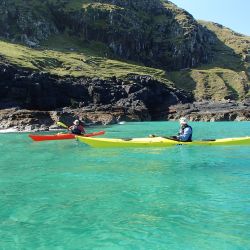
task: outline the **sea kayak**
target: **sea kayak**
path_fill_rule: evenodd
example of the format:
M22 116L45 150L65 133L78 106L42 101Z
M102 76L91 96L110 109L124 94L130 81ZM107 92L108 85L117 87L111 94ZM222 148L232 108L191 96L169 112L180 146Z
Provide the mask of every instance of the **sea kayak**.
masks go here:
M80 141L93 147L165 147L177 145L195 145L202 146L225 145L250 145L250 137L229 138L223 139L210 140L206 140L187 142L183 142L177 141L162 137L144 138L127 138L121 139L99 138L89 138L78 136L75 137Z
M38 135L30 134L29 136L32 140L36 141L40 141L55 140L60 140L75 139L76 135L72 134L62 134L46 135ZM95 136L102 135L106 132L104 131L99 131L97 132L89 133L82 136L86 137L90 137Z

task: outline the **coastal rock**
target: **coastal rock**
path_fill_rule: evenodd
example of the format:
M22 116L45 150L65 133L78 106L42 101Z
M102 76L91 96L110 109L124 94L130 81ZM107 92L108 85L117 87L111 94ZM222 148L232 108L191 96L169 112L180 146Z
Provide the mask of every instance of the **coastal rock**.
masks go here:
M16 108L6 109L0 110L0 130L12 128L18 131L45 131L61 128L56 125L56 122L60 121L70 126L76 118L84 122L85 126L114 124L123 121L148 121L152 120L152 117L143 103L135 102L133 107L127 108L123 105L119 106L108 106L105 108L96 109L91 107L74 109L69 107L60 109L56 111L44 111L24 110ZM185 116L191 121L204 121L208 122L221 121L250 121L250 102L239 103L237 102L224 103L226 102L216 103L203 102L197 103L191 103L172 105L164 112L159 113L155 120L178 120L181 116Z
M186 117L191 121L212 121L210 122L219 121L250 121L250 102L242 102L230 101L228 102L196 102L189 104L180 105L176 105L170 106L168 111L165 115L165 118L169 120L175 120L182 116Z

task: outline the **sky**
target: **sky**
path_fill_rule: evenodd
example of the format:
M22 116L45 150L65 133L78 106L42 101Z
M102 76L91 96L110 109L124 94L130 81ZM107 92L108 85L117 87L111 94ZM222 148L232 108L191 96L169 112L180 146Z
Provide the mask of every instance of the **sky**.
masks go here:
M215 22L227 27L237 32L250 36L250 0L169 0L174 3L178 6L188 11L196 19Z

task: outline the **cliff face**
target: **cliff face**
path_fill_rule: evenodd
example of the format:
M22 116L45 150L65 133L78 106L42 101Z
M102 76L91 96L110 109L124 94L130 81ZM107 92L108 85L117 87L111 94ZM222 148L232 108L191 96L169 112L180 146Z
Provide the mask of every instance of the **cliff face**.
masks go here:
M38 1L25 1L3 0L0 4L1 15L0 24L1 28L0 33L4 37L24 42L29 45L38 45L40 41L48 39L49 35L68 32L71 35L77 36L84 41L96 41L104 43L111 51L115 56L143 63L144 65L167 69L178 69L196 66L200 64L209 62L211 55L211 51L209 45L212 41L204 28L198 23L193 18L190 14L178 8L169 1L151 0L140 0L126 1L116 0L82 1L45 1L41 3Z
M19 109L42 110L54 110L65 107L77 108L81 108L86 111L93 111L98 110L107 111L122 110L123 114L139 115L140 119L146 119L157 118L162 113L166 112L167 108L171 105L183 102L188 102L193 101L184 92L162 83L148 76L132 76L125 81L113 77L107 80L96 78L89 79L87 78L61 77L44 73L35 72L21 69L8 65L0 65L0 86L1 90L0 97L0 108L5 108L18 107Z
M53 34L58 33L57 27L54 25L53 19L48 10L44 4L39 3L39 1L31 1L27 0L25 1L5 0L0 1L0 36L16 42L22 42L30 46L36 46L42 40L46 39Z

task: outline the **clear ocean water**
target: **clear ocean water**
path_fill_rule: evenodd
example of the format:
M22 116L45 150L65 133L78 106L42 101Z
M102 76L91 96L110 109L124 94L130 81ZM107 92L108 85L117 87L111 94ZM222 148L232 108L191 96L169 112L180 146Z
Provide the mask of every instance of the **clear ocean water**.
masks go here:
M41 142L32 142L27 133L0 134L0 249L111 249L214 249L250 249L250 147L228 146L199 147L177 146L169 148L107 149L94 149L74 140ZM87 131L106 130L106 137L145 137L150 134L173 135L178 131L178 122L145 122L92 128ZM194 139L236 137L250 135L250 122L233 122L205 123L191 123L194 130Z

